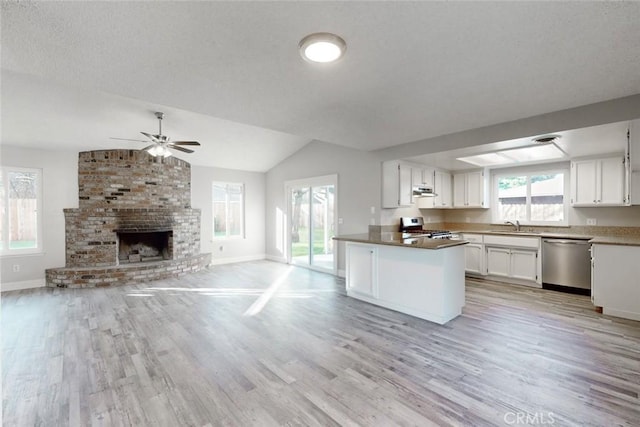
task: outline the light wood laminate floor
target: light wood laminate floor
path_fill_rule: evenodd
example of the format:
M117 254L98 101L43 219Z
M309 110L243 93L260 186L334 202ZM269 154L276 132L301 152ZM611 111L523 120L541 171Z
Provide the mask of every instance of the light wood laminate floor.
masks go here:
M462 316L441 326L345 297L343 279L268 261L219 266L185 277L135 285L94 289L40 289L2 293L2 352L3 418L4 426L108 426L131 425L168 426L370 425L375 426L412 425L518 425L516 421L542 424L611 426L640 424L640 323L598 315L586 297L468 279L466 305Z

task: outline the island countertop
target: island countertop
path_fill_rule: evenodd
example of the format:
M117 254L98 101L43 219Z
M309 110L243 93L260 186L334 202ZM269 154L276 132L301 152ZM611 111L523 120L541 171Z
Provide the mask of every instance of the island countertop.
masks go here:
M362 243L382 245L393 246L408 247L420 249L429 249L434 250L447 248L467 244L467 241L458 239L433 239L425 237L403 237L403 233L395 232L382 232L380 233L367 233L348 235L337 236L333 237L334 240L341 241Z

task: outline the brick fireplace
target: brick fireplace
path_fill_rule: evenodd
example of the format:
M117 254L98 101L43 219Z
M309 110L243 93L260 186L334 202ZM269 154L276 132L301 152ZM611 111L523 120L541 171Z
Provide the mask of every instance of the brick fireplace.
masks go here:
M210 264L211 254L200 254L200 210L190 208L190 164L175 157L156 158L141 150L103 150L78 153L79 208L65 209L66 265L62 268L47 269L46 274L47 287L86 287L105 286L163 278L198 270Z

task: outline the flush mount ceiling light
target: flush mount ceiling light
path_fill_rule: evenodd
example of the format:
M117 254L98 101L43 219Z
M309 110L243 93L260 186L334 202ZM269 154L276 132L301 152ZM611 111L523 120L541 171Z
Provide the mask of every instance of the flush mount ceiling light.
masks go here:
M328 33L315 33L307 36L302 39L299 44L299 50L302 57L309 62L320 63L327 63L336 61L343 56L346 49L346 42L340 37L334 34Z

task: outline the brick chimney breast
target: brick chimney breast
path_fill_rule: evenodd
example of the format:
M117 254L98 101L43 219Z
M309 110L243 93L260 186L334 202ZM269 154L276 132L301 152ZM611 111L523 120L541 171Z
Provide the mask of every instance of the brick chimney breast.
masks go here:
M79 153L78 166L79 209L65 209L66 267L46 270L47 286L68 287L83 287L104 286L135 281L156 279L199 269L210 263L211 254L200 254L200 209L191 209L191 168L189 163L174 157L156 158L141 150L100 150ZM169 233L170 238L156 241L167 241L168 248L156 248L165 255L162 261L144 262L145 257L129 256L131 262L121 266L119 258L119 233L127 235L127 245L132 245L131 239L139 232L149 243L157 240L148 238L149 233ZM87 271L101 267L99 271Z

